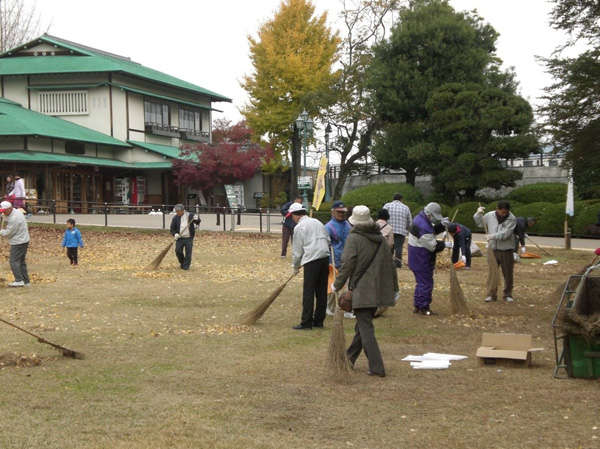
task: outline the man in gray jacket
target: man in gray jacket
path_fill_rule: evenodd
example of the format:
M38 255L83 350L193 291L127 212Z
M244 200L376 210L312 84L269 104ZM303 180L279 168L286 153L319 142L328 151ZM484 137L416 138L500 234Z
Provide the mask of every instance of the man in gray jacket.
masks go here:
M489 256L494 256L497 263L501 267L504 281L503 299L508 302L513 302L513 288L514 258L513 254L514 248L514 232L516 224L516 218L510 211L510 204L506 201L499 201L495 211L491 211L484 215L485 208L479 207L473 217L477 225L485 229L488 251L494 251ZM489 275L487 286L488 292L485 302L492 302L497 301L497 295L498 285L492 285Z
M0 235L7 238L10 245L9 263L15 279L14 282L9 283L7 287L30 287L30 280L28 274L26 262L26 256L30 239L27 222L23 213L18 209L13 207L11 203L7 201L0 202L0 212L4 215L3 219L7 220L7 228L0 230Z
M379 226L372 221L369 208L365 206L355 206L349 221L354 226L347 239L342 255L339 273L332 287L332 291L339 291L348 281L349 289L353 291L352 305L356 319L355 330L355 335L347 351L348 360L354 365L363 349L367 357L369 370L367 374L372 376L385 377L385 369L374 331L373 319L378 307L387 307L394 306L398 298L398 279L397 272L392 263L392 256L388 245L380 231Z

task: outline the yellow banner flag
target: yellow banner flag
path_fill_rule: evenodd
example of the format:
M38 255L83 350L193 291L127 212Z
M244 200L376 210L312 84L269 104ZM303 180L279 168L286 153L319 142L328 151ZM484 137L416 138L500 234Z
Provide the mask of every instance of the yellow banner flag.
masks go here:
M314 195L312 204L315 209L318 210L325 195L326 188L325 185L325 178L327 169L328 159L324 156L321 157L316 183L316 186L314 191Z

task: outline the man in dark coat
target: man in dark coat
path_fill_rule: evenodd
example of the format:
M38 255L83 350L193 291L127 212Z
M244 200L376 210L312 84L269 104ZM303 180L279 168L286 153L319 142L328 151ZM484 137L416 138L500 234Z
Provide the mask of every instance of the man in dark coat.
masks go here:
M471 265L471 250L472 232L465 226L458 223L449 223L447 226L448 233L453 237L452 254L451 259L453 263L457 263L460 255L461 260L465 265L465 269L470 269Z
M526 233L527 228L534 226L536 223L536 219L533 217L524 218L526 217L516 217L516 223L514 232L516 237L515 246L514 252L519 256L519 243L521 246L521 254L524 254L526 251L526 247L525 238L529 236Z
M439 223L434 227L432 223L436 220L443 220L439 203L429 203L414 219L409 230L408 251L408 264L415 277L416 284L414 292L414 306L413 313L429 316L436 314L430 308L434 283L434 270L436 262L436 254L442 251L446 246L443 241L438 241L435 236L444 230L443 224Z
M182 204L178 204L173 208L176 214L173 218L170 227L171 235L176 239L175 249L175 253L179 262L181 269L188 270L190 266L192 258L193 244L195 233L195 226L199 225L201 220L198 214L191 213L186 213Z
M288 244L291 239L293 243L293 235L295 223L289 211L289 207L294 203L303 203L303 196L297 196L293 201L289 201L284 204L281 209L281 213L283 217L282 224L282 236L281 259L286 258L287 252Z

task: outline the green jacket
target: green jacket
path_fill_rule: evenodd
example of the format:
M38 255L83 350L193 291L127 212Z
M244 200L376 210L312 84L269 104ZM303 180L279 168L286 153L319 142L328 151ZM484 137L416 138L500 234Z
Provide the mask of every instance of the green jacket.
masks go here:
M399 290L397 272L393 265L391 252L389 246L381 233L378 224L354 226L348 237L341 258L341 267L334 284L336 290L340 291L349 278L349 288L354 287L356 278L368 263L379 245L377 254L368 269L360 279L354 290L353 299L353 308L391 307L395 305L394 295Z

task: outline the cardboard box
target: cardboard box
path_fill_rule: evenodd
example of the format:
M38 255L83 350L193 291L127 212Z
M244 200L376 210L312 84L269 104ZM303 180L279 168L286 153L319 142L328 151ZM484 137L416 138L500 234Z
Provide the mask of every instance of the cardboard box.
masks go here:
M476 355L479 357L481 362L485 364L497 364L502 361L520 364L527 366L531 366L531 356L532 352L544 350L541 348L531 348L532 336L528 334L492 333L484 333L482 337L482 346L478 348Z

